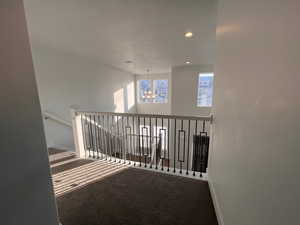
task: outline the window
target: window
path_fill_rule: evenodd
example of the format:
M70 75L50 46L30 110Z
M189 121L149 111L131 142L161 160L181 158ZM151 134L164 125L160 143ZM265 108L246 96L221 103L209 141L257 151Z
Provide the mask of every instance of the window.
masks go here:
M199 107L210 107L212 106L213 88L213 84L214 74L210 73L201 74L203 73L199 74L198 86L197 105Z
M150 98L149 99L147 95L144 94L151 92L152 91L152 87L151 82L150 80L140 80L139 83L139 101L143 103L152 102Z
M168 80L139 80L138 83L138 98L140 103L167 103L168 101Z
M155 97L154 102L159 103L167 103L168 97L168 80L154 80L153 82Z

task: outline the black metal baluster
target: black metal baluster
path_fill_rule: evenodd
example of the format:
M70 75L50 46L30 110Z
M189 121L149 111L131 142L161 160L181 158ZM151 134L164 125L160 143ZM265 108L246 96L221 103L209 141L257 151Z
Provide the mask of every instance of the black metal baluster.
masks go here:
M108 133L110 148L110 161L113 161L113 148L114 150L113 146L114 148L113 143L113 115L110 117L108 114L107 117L108 115L108 120L109 124L107 125L109 125L108 129Z
M86 120L85 125L86 129L85 129L86 131L87 143L87 147L89 154L88 152L88 157L91 157L91 148L90 133L89 118L87 114L86 115Z
M97 117L98 125L97 123L98 134L99 144L99 148L100 158L103 159L103 142L102 137L101 122L101 118L99 113L97 113Z
M117 150L116 144L117 144L115 140L116 138L116 133L114 129L115 125L114 118L115 118L113 114L112 116L111 123L112 134L111 132L112 149L112 152L115 159L115 162L117 162L116 154Z
M124 153L123 158L123 163L125 164L127 159L126 154L126 148L127 150L126 145L125 135L124 124L124 116L122 116L122 130L123 136L122 134L123 139L122 137L123 143L122 142L123 148L123 155Z
M94 158L97 158L98 152L98 146L97 135L96 122L96 118L95 113L92 117L92 129L94 144L94 151L95 155Z
M92 150L92 157L95 158L95 143L93 131L92 116L91 114L90 116L90 132L91 140L92 146L91 144L92 148L91 148Z
M164 138L163 136L164 141L162 142L164 143L163 146L161 142L161 152L162 150L163 152L163 157L161 157L161 163L162 161L161 168L162 172L164 169L164 161L166 157L165 155L166 149L166 129L164 127L164 121L162 116L161 121L161 127L162 127L161 131L164 130ZM162 156L162 152L161 153Z
M96 158L99 159L99 154L100 150L99 145L100 145L99 141L99 137L98 134L99 134L98 130L99 132L98 127L98 123L97 116L98 115L94 114L94 127L95 135L96 151L97 151L96 154Z
M183 118L181 121L181 128L178 132L178 160L180 164L180 175L182 172L182 163L184 162L185 158L185 130L183 130ZM181 143L181 134L182 132L184 136L183 143L183 158L181 161L180 157Z
M110 161L110 148L109 133L109 115L105 114L103 115L104 117L104 123L105 133L104 131L106 142L106 148L107 156L107 160Z
M136 151L137 145L136 147L137 143L136 144L137 139L136 136L132 136L134 137L134 141L133 156L132 156L134 159L134 166L136 166ZM133 123L133 134L136 135L136 134L135 130L136 132L135 122L135 118L134 116L132 117Z
M104 150L104 145L102 137L102 133L103 133L101 122L101 118L100 114L97 114L98 123L97 127L98 131L99 147L100 157L102 160L104 157L104 153L103 148Z
M174 158L173 156L174 160L173 158L174 162L174 169L173 171L175 174L176 170L176 166L175 162L176 156L176 136L177 132L176 127L176 117L174 120Z
M112 153L111 149L112 149L110 137L111 130L110 125L110 118L108 114L106 114L107 124L107 130L106 134L108 147L109 154L110 158L109 156L109 160L110 162L112 157Z
M120 116L119 119L119 130L120 128L119 137L119 151L120 149L119 158L120 158L119 163L122 163L122 159L124 158L123 154L123 150L122 135L122 116Z
M142 141L141 145L142 153L141 152L141 157L144 156L144 127L145 129L144 125L142 128L141 126L141 143Z
M119 158L120 151L119 138L119 120L117 115L116 117L116 134L115 138L116 150L115 156L116 160L116 162L118 161L117 158Z
M93 158L97 158L97 138L96 131L95 126L96 128L95 121L95 115L91 115L92 120L91 121L92 130L93 144L93 148L94 154Z
M168 132L167 130L168 138L168 151L167 149L168 153L167 152L168 156L168 160L167 158L168 165L168 169L167 170L169 173L170 169L170 159L169 155L170 151L170 120L168 117Z
M105 160L107 160L108 154L107 156L108 152L107 142L106 138L105 133L105 118L103 113L101 123L102 132L103 146L103 151L105 154Z
M141 166L141 157L142 159L141 152L141 148L140 133L140 117L138 117L138 130L139 134L138 132L139 142L139 150L140 158L139 156L140 168Z
M141 150L142 148L141 152L143 153L141 153L141 157L144 156L144 147L145 149L144 144L144 127L145 126L141 127Z
M98 150L98 146L97 131L97 125L96 120L96 116L94 113L93 117L93 121L92 125L93 123L93 129L94 127L93 131L94 143L95 157L93 158L99 158Z
M98 144L99 154L99 158L102 159L102 144L101 133L101 129L99 117L99 113L97 113L96 116L97 121L96 126L98 134L97 136L98 138Z
M112 132L112 120L113 116L107 115L108 119L108 140L110 148L109 147L110 155L110 161L113 161L112 155L113 157L113 152L112 137L113 137Z
M132 124L130 124L130 116L128 116L127 119L127 125L130 129L128 141L129 141L128 148L128 156L129 164L131 164L131 162L132 156L131 158L132 150Z
M158 150L159 152L158 145L158 139L157 124L157 117L155 117L155 128L156 132L155 133L156 137L155 141L156 139L155 144L156 142L155 148L155 152L156 150L155 154L155 158L156 164L155 169L158 169Z
M195 136L197 136L197 130L198 120L195 120L195 133L193 139L194 144L193 145L193 169L192 167L193 171L193 176L195 176L196 164L195 166L196 162L195 164L196 158L196 150L195 146L196 146L195 140Z
M118 131L117 127L118 129L117 123L116 116L113 116L113 121L112 123L113 127L112 126L113 131L112 136L113 134L112 139L113 143L113 147L112 151L113 149L114 162L117 162L118 145L117 139L118 135Z
M85 117L83 121L83 114L81 113L80 115L81 119L82 133L83 142L85 153L85 158L86 156L87 146L86 142L85 133Z
M88 124L88 132L89 142L89 146L90 156L88 157L92 157L93 151L93 143L91 131L91 122L90 115L88 115L87 126Z
M116 147L115 137L116 135L115 126L114 117L115 119L114 115L112 115L111 122L111 139L110 137L111 141L111 145L112 147L111 149L114 163L115 161L116 163L116 159L115 155L117 150Z
M202 132L205 136L205 138L200 137L202 138L200 138L201 142L200 143L201 148L200 153L200 177L203 177L202 171L204 170L204 158L203 154L205 149L203 148L207 147L204 145L206 145L205 140L206 142L207 132L205 132L205 120L203 120L202 131Z
M128 156L128 151L129 153L128 148L128 131L127 133L128 127L128 116L126 116L126 123L124 131L125 132L124 135L124 143L125 155L125 159L124 163L126 163ZM125 120L125 115L124 118Z
M107 160L109 160L110 145L109 140L108 134L109 130L109 116L107 114L103 114L103 117L105 132L104 131L105 136L106 144Z
M153 152L152 147L152 119L153 118L149 117L149 122L150 136L150 167L152 170L152 156Z
M145 163L144 167L146 168L147 163L147 159L148 153L147 155L148 151L148 128L146 126L146 119L144 116L144 127L146 131L146 152L145 150L145 146L143 147L144 153L143 151L144 157L144 163Z
M120 152L121 150L120 155L120 163L122 162L122 158L124 161L124 152L123 137L123 116L120 116L120 140L119 138L120 144Z
M162 132L164 128L163 123L163 118L161 118L161 128L159 130L160 144L159 148L160 152L159 157L160 155L161 166L161 170L163 170L163 160L164 162L163 158L165 157L162 157L163 147L164 147L163 144L164 140L163 142L163 137Z
M210 139L209 135L208 131L209 132L208 130L205 131L206 137L206 147L204 153L205 151L204 160L205 163L204 164L205 172L207 173L208 166L209 152Z
M132 147L131 149L132 145L132 139L131 132L132 134L132 129L130 125L130 118L131 117L127 116L126 125L127 123L126 128L127 126L126 131L126 142L127 140L126 144L127 142L126 146L128 150L128 155L129 163L127 164L131 164L131 155ZM128 136L127 128L129 128L129 134Z
M189 165L189 159L190 155L189 157L190 151L190 120L188 120L188 144L187 148L188 146L187 157L186 171L186 175L188 175Z
M121 141L120 136L120 132L119 127L120 129L119 122L119 116L117 116L117 142L118 146L119 160L119 164L121 161L122 148L121 144L120 139Z
M93 135L92 122L92 115L90 115L89 118L89 122L90 128L89 126L90 131L90 135L91 147L93 155L92 157L95 158L95 154L94 143Z
M96 126L98 133L97 135L98 139L98 147L99 153L99 157L101 160L103 156L102 153L102 144L101 133L101 129L99 117L99 116L98 112L96 115L97 121Z
M94 119L94 115L91 115L91 122L90 120L91 124L91 129L93 144L93 158L96 158L97 156L97 145L96 141L95 128Z
M133 143L134 139L132 138L134 138L133 133L134 135L133 131L134 121L133 123L134 118L132 115L131 119L132 117L132 123L130 131L130 151L129 149L130 153L129 154L130 160L129 164L131 165L133 152L134 152L134 147L133 149L134 145L134 141ZM130 121L129 119L129 123L130 125ZM129 116L128 119L130 118Z
M119 163L121 163L122 162L123 154L122 138L122 123L121 125L122 121L122 116L120 116L119 118L118 116L119 128L119 132L118 136L119 136L118 140L119 146Z
M147 166L151 167L150 166L150 164L149 166L151 159L151 153L150 155L151 143L150 128L150 124L149 126L151 118L149 116L148 118L147 133L147 140L146 138L147 142L147 160L146 162Z
M111 118L110 123L111 121L110 128L111 131L109 137L110 135L111 149L111 153L112 161L115 161L115 151L116 151L114 139L115 135L114 126L114 117L112 114Z
M86 140L88 153L88 157L91 157L91 147L90 134L89 121L88 116L89 115L85 114L85 128Z

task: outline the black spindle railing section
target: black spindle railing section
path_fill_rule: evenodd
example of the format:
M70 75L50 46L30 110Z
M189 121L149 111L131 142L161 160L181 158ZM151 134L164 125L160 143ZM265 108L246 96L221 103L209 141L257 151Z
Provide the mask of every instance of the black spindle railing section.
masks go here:
M208 163L210 123L212 122L212 117L197 117L164 115L139 114L119 113L94 112L76 112L80 118L82 131L82 137L86 157L91 158L131 164L135 166L175 173L201 177L207 170Z

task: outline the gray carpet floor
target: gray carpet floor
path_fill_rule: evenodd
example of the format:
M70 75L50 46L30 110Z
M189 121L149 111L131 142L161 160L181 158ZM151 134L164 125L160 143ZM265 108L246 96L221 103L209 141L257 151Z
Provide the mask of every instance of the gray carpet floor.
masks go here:
M63 225L218 225L207 182L203 181L164 174L133 168L128 168L115 174L109 176L89 185L56 198L60 220ZM79 166L90 162L91 161L78 160L52 169L53 174Z

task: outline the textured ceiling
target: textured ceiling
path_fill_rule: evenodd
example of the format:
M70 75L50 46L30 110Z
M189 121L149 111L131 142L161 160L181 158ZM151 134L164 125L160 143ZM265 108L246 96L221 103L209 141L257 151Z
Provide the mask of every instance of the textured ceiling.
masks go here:
M35 0L25 0L25 5L32 42L37 43L42 46L86 57L117 68L139 74L145 74L147 69L150 69L150 73L162 73L169 72L172 66L183 65L187 60L195 64L214 64L216 11L216 0L53 0L49 1ZM192 31L195 36L190 39L186 39L183 34L187 31ZM124 62L128 60L134 62L130 64Z

